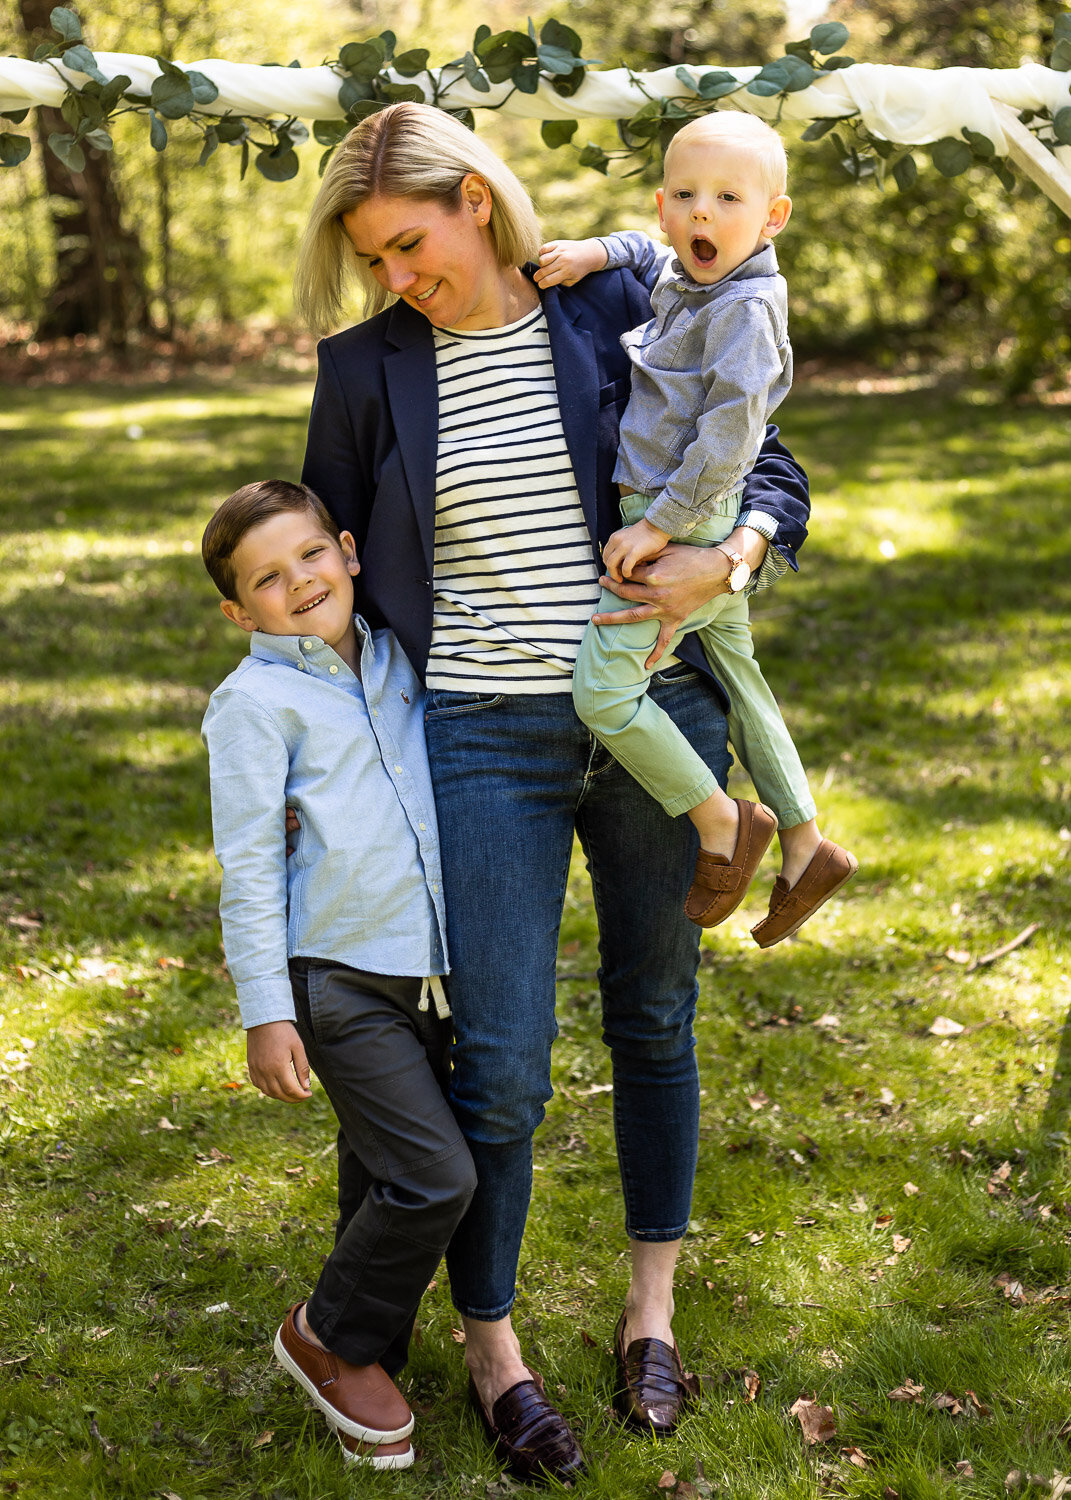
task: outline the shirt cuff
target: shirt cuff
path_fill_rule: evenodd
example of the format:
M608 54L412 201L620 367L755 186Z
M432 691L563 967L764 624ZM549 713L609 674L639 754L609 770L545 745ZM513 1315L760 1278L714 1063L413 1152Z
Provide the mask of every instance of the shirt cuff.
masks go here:
M253 1027L278 1021L296 1021L296 1012L289 977L267 977L248 981L235 985L243 1028L247 1030Z
M757 509L749 509L741 513L737 521L737 526L745 526L755 530L769 541L773 540L777 533L778 527L778 522L776 518Z
M779 551L772 542L768 547L762 564L752 576L744 592L749 595L763 590L772 586L788 571L790 566L786 556Z

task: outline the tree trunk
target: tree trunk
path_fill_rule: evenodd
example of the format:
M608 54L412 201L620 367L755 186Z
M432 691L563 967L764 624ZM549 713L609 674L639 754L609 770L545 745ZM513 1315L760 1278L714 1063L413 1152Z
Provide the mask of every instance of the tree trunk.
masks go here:
M58 109L40 108L37 112L37 129L56 240L55 278L36 333L39 339L98 334L114 348L124 348L131 332L152 330L144 276L144 255L137 234L122 224L122 205L107 153L85 147L85 171L74 174L46 147L49 133L69 130ZM53 0L18 0L31 51L43 40L53 40L49 20Z

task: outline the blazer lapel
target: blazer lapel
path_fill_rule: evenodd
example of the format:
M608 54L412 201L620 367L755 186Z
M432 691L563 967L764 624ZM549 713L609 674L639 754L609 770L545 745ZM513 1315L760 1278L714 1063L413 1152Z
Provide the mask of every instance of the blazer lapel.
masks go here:
M550 288L543 295L543 306L548 328L561 418L583 511L593 543L598 537L597 492L597 442L599 407L599 378L593 335L575 323L579 308L571 313L564 308L557 288Z
M402 302L393 306L386 336L396 348L384 358L384 367L389 406L422 543L428 579L432 577L434 560L435 492L438 437L438 390L433 338L430 324L423 316Z

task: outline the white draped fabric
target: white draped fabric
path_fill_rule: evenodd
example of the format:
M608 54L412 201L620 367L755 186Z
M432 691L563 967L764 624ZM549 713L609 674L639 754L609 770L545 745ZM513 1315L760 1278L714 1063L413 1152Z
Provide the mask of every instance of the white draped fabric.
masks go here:
M1007 105L1014 111L1046 109L1052 113L1071 105L1071 74L1032 63L1006 70L957 68L935 70L859 62L827 76L782 100L758 97L743 91L732 96L731 104L771 119L782 104L782 118L798 121L858 114L869 131L897 144L924 145L949 136L958 137L964 127L989 137L999 155L1009 154ZM179 64L205 74L219 88L219 99L205 108L207 113L330 119L342 117L337 97L341 76L328 66L294 69L208 59ZM544 80L534 95L512 92L501 113L535 119L628 118L651 97L692 97L672 67L637 75L622 68L590 73L574 96L562 97ZM55 62L35 63L13 57L0 57L0 111L36 105L60 105L64 92L64 74L79 85L85 78ZM135 92L147 94L160 69L153 59L133 54L96 52L98 69L108 78L126 73ZM493 85L489 93L480 93L459 76L442 102L477 109L498 104L510 93L509 84ZM1056 156L1063 173L1071 171L1071 147L1059 147ZM418 83L431 98L433 79L426 73L399 82ZM756 67L727 69L745 83L760 70ZM450 70L436 70L440 90L451 78ZM694 66L688 70L697 81L709 68Z

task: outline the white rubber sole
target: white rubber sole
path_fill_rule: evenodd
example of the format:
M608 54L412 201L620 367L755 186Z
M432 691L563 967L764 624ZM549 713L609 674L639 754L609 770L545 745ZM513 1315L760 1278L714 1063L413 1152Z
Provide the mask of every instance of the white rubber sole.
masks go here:
M411 1443L404 1453L381 1455L374 1453L360 1454L354 1453L341 1443L344 1462L349 1466L382 1470L393 1470L409 1468L415 1461L415 1451Z
M384 1431L369 1428L345 1416L325 1398L323 1394L291 1357L283 1344L280 1331L276 1334L273 1346L275 1357L281 1365L302 1387L327 1418L333 1427L361 1441L377 1444L399 1441L409 1436L414 1429L414 1419L411 1414L408 1423L399 1429ZM412 1457L399 1464L396 1459L405 1460L405 1455L397 1455L381 1460L379 1467L403 1467L412 1462Z

